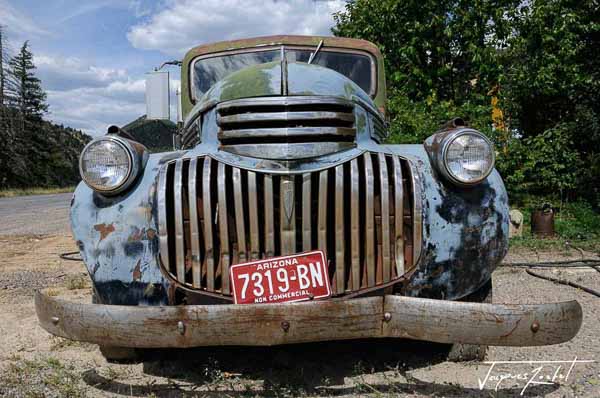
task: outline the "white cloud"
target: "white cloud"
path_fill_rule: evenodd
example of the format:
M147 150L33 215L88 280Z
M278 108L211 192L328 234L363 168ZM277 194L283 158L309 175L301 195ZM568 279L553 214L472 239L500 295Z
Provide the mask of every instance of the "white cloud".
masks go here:
M60 58L47 55L34 55L34 63L37 68L36 73L41 80L45 88L51 90L66 90L81 87L101 87L117 80L127 80L127 72L125 69L105 68L91 65L78 58L74 57Z
M20 40L34 36L47 35L51 33L42 28L28 16L20 12L4 0L0 0L0 24L13 36Z
M333 24L332 13L342 10L345 4L344 0L319 1L307 0L275 1L271 0L170 0L166 9L155 14L147 21L132 27L126 36L135 48L158 50L171 55L181 56L190 48L201 43L274 34L328 35Z
M96 135L104 134L108 126L114 124L123 125L146 113L144 100L145 82L143 76L139 78L132 77L126 69L107 68L89 64L79 58L71 57L63 58L45 54L34 56L34 62L37 67L36 75L40 78L48 96L47 100L50 106L48 118L55 122L64 124L84 131L89 134Z
M143 100L135 102L117 95L106 95L110 91L106 88L95 89L91 88L81 88L67 91L57 91L51 90L47 92L50 105L50 118L56 123L61 123L82 130L91 135L100 135L105 134L107 127L113 124L122 126L145 113L145 106Z
M152 4L146 1L142 0L130 0L129 4L129 8L133 13L136 18L140 18L145 17L151 14L154 8Z
M144 90L144 80L130 80L113 82L104 87L86 87L67 90L47 90L50 107L49 118L58 123L62 123L83 130L90 135L101 135L105 133L108 126L115 124L121 126L137 118L145 113Z
M139 21L128 30L127 39L137 49L158 50L172 56L182 56L184 52L195 45L223 40L275 34L329 34L333 22L332 13L343 9L346 0L159 0L155 2L144 0L101 0L92 3L67 0L69 5L61 16L67 25L76 16L94 12L103 7L126 9ZM113 66L101 66L86 58L70 56L62 57L43 50L35 54L36 73L48 95L50 108L49 119L84 131L93 135L103 134L110 124L124 125L145 113L144 93L145 89L143 71L138 69L136 76L123 65ZM0 0L0 24L7 26L9 38L17 41L54 34L41 28L44 21L35 21L19 10L18 3L13 7L5 0ZM180 84L179 80L172 79L171 83L172 93ZM176 105L173 95L171 103L174 117Z
M115 124L122 126L134 120L145 113L145 76L132 77L126 69L116 69L106 68L90 65L77 58L59 58L47 55L35 56L35 62L38 67L38 75L41 79L48 96L47 100L50 106L48 118L59 124L64 124L82 130L91 135L101 135L105 133L108 126ZM172 100L172 116L175 117L176 109L174 95L176 89L180 87L180 81L172 78L171 82Z

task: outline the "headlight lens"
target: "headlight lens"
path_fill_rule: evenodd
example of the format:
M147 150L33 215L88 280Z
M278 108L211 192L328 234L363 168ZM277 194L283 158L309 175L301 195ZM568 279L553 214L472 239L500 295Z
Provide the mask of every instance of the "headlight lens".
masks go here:
M84 148L80 160L80 173L85 183L93 189L97 191L109 193L119 191L130 178L133 166L133 154L126 144L117 139L112 138L103 138L93 141Z
M444 165L450 177L459 183L466 184L474 184L480 182L488 176L494 167L494 159L495 157L492 144L486 137L474 131L462 132L454 136L450 136L443 153Z

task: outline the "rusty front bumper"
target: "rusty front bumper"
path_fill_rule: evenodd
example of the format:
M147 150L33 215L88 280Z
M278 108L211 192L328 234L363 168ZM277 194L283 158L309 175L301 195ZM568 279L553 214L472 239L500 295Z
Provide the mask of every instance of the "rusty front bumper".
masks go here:
M582 323L582 308L576 301L546 304L525 305L483 304L393 296L361 298L342 301L319 301L288 304L155 306L127 306L84 304L49 296L38 291L35 298L36 310L41 326L50 333L62 337L104 345L143 348L210 346L221 345L254 345L263 346L307 342L364 338L396 337L444 343L462 343L513 346L531 346L555 344L567 341L576 335Z

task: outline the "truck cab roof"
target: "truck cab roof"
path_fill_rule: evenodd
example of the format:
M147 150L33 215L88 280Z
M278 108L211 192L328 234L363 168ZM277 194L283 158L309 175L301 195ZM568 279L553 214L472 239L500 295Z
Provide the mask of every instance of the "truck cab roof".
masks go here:
M311 36L281 35L279 36L269 36L219 42L197 46L188 51L182 63L182 105L184 117L191 111L196 102L196 94L193 82L194 64L197 60L235 53L251 52L256 49L262 51L280 48L303 50L308 49L314 51L322 40L323 41L320 51L325 52L329 51L350 52L369 56L372 62L372 82L368 93L379 110L385 114L385 101L386 95L384 66L383 57L377 46L370 42L358 39L323 36Z

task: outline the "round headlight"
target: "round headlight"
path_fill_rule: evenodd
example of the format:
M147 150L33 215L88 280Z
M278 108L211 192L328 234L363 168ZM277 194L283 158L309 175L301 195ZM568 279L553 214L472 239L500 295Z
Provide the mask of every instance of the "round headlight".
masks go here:
M80 158L80 173L83 180L90 188L103 193L118 193L127 187L132 180L133 173L135 164L134 159L134 154L128 143L123 140L113 137L103 137L89 143L84 149Z
M492 143L483 135L475 131L462 131L448 137L446 142L443 147L442 157L445 169L449 177L457 183L470 185L478 183L485 179L491 172L494 166L495 156Z

